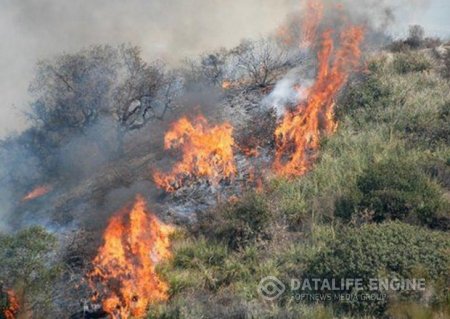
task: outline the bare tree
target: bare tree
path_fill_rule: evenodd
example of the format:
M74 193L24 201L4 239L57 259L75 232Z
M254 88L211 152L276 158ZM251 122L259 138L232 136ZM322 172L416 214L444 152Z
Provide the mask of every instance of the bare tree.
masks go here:
M44 126L46 130L58 132L62 134L82 130L96 121L101 111L107 109L110 103L108 96L113 87L116 76L117 56L117 51L108 46L99 46L74 54L65 54L58 57L53 61L42 61L38 64L36 76L29 88L35 99L31 106L30 118L37 124Z
M220 86L227 77L227 68L229 61L229 53L226 49L221 49L216 51L203 54L197 59L189 59L184 62L187 67L183 72L187 83L199 83L206 85Z
M84 134L88 128L95 124L102 118L111 118L115 122L119 141L117 150L121 150L123 137L129 132L140 128L153 119L161 119L173 103L176 90L179 86L175 77L166 72L163 63L147 64L141 57L139 48L123 45L117 48L109 46L97 46L72 54L64 54L58 57L53 61L43 61L39 63L36 76L29 89L36 99L32 104L29 116L37 127L46 132L56 147L64 144L75 134Z
M150 120L162 120L169 109L173 107L175 99L181 88L181 80L174 73L170 73L165 70L164 64L157 62L150 65L144 62L140 55L139 49L135 47L130 48L122 47L121 54L121 60L124 62L120 71L119 83L113 94L113 100L112 115L118 123L117 130L119 145L118 149L121 151L124 137L128 132L139 129L147 124Z
M270 40L261 40L253 42L248 40L243 42L235 49L231 52L237 57L237 66L242 69L251 80L252 85L262 87L272 84L276 80L277 72L286 65L288 61L286 52Z

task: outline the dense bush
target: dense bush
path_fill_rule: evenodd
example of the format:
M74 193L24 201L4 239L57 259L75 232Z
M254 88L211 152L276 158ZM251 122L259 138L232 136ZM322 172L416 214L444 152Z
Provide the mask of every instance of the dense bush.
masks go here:
M447 160L437 159L430 160L422 164L426 173L430 176L446 189L450 189L450 158L445 159Z
M254 193L250 193L235 201L231 201L219 207L215 210L200 217L200 229L202 233L216 240L224 242L227 246L233 249L241 248L254 241L260 238L267 238L269 235L267 229L270 224L271 215L266 202L261 195Z
M428 70L432 67L431 62L424 55L420 53L415 53L410 52L406 53L400 53L395 56L393 63L393 67L396 72L400 74L405 74L413 72L422 72Z
M406 279L419 278L426 278L426 291L422 294L433 294L431 302L439 303L444 299L449 290L446 284L450 278L448 271L450 259L448 252L450 248L450 237L448 233L434 232L425 229L396 222L374 225L365 225L359 229L348 228L339 234L336 240L314 258L306 271L307 276L314 278L326 278L339 280L343 278L362 278L367 286L368 278L402 278ZM380 315L386 310L392 297L389 292L388 299L371 302L359 301L349 301L339 304L340 309L355 311L360 313ZM409 295L404 291L398 298L405 298L411 301L416 298L420 299L423 295ZM366 286L365 290L358 292L361 294L368 291Z
M393 97L390 88L380 81L381 80L372 74L364 77L361 79L351 84L346 91L340 102L340 106L337 111L337 117L342 118L347 115L351 115L357 110L362 108L365 109L381 107L388 107L391 105Z
M357 190L337 203L336 212L338 216L349 218L355 217L354 212L362 218L361 214L369 214L368 219L379 223L388 220L401 220L409 223L424 225L435 228L447 229L449 225L446 211L448 204L443 199L439 187L429 180L427 176L415 165L405 160L388 160L371 164L357 180Z
M408 121L403 124L405 138L414 146L421 144L430 148L439 146L443 144L449 145L450 141L450 101L447 101L435 110L426 110L422 113L411 115Z

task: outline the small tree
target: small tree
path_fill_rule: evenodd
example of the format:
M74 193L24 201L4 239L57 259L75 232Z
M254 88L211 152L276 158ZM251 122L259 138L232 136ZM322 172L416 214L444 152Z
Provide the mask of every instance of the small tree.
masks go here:
M113 89L117 74L116 70L118 59L116 50L108 46L98 46L73 54L64 54L58 57L53 61L43 61L39 62L36 75L30 86L30 91L35 98L31 106L30 118L37 124L52 132L58 132L61 138L76 131L81 131L96 121L101 113L108 109L110 104L109 94Z
M260 40L255 42L249 41L244 41L235 49L231 52L236 56L237 64L251 80L252 85L255 86L264 87L273 83L276 79L277 71L286 66L288 61L286 52L281 49L272 40Z
M221 87L226 80L233 80L231 72L232 71L231 60L231 56L229 51L223 48L215 51L205 53L194 59L186 59L183 66L180 71L185 82L186 87L188 90L195 89L200 85L202 87L208 86Z
M115 122L118 135L118 150L121 150L123 138L127 132L140 128L152 119L163 117L173 102L174 93L177 87L174 77L168 75L162 63L147 64L141 57L139 48L123 45L116 48L109 46L97 46L72 54L64 54L59 56L53 61L43 61L38 64L37 73L30 87L31 92L35 98L29 115L36 127L45 132L49 143L56 147L66 144L74 134L85 134L87 129L97 123L101 118L110 118Z
M423 45L424 40L425 32L423 27L419 25L413 25L409 27L409 35L406 41L406 45L407 43L411 48L416 49L422 47Z

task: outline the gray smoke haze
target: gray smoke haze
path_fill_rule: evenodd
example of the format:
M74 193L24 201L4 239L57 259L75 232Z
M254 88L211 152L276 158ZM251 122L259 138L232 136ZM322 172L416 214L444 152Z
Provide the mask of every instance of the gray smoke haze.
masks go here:
M33 74L33 68L37 60L50 57L59 53L76 51L91 44L106 44L131 43L142 47L144 58L151 60L161 58L171 62L177 62L183 57L219 47L229 47L235 45L243 38L262 36L269 33L282 23L286 16L300 8L300 0L174 0L170 1L158 0L98 0L94 1L84 0L67 1L53 0L0 0L0 39L2 46L0 53L0 90L2 94L2 103L0 107L0 137L13 131L21 131L25 126L25 119L22 113L26 108L28 84ZM418 22L430 27L433 33L445 33L435 27L440 23L445 31L446 18L450 10L450 5L447 0L428 1L424 0L407 1L375 0L347 0L351 5L352 10L364 12L371 18L383 23L397 15L400 27L393 32L401 33L408 24ZM434 15L430 17L424 10L427 6Z
M0 53L0 89L3 94L0 109L0 139L15 130L21 132L27 125L22 112L26 109L29 98L27 90L33 75L36 61L50 58L61 53L72 53L91 45L129 43L140 46L145 60L161 59L176 66L181 59L221 47L234 47L244 38L258 38L271 34L291 16L301 9L301 0L174 0L170 1L156 0L77 0L72 1L50 0L0 0L0 39L2 46ZM442 4L447 0L424 1L390 0L341 0L350 7L353 20L368 21L377 28L385 28L394 34L400 34L409 24L418 23L426 24L420 18L428 7L430 12L436 4ZM24 187L39 181L41 177L34 155L17 145L0 154L0 230L6 226L2 222L24 194ZM114 126L104 119L82 136L74 136L72 140L58 151L60 167L75 176L88 176L106 164L111 155L107 150L99 150L95 142L100 135L105 139L105 133ZM137 190L149 189L147 184L139 182L126 189L113 190L108 197L114 204L105 211L105 215L125 200L130 200ZM302 76L293 70L289 75L284 86L281 81L270 104L282 106L296 100L297 96L285 95L290 82ZM198 104L202 97L196 93L193 97L185 94L183 102L186 108ZM25 182L18 189L9 187L9 180L20 180ZM202 100L201 105L214 104L215 96L208 91L208 100ZM91 208L87 204L82 213ZM336 0L323 0L335 4ZM37 217L30 210L30 216Z

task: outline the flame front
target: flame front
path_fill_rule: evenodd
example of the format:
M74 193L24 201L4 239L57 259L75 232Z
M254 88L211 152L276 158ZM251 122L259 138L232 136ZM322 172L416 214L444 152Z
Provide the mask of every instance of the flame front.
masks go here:
M27 194L22 198L22 201L30 201L43 196L50 192L52 189L53 188L49 185L42 185L37 187Z
M275 161L273 167L278 174L284 176L299 176L306 172L317 155L321 134L333 133L337 129L337 124L334 119L334 99L337 93L345 84L352 69L358 66L361 55L360 45L363 41L363 28L351 26L340 34L340 47L335 51L332 31L325 31L322 37L321 48L318 54L318 71L315 82L308 91L308 96L305 102L299 102L295 110L286 112L282 121L275 131L276 147Z
M182 186L185 181L190 178L204 178L214 185L218 184L221 180L234 177L236 172L233 150L234 143L233 132L233 128L228 122L221 125L211 126L203 116L198 116L192 123L188 118L184 117L174 123L169 131L165 134L165 149L181 149L182 153L182 160L175 164L170 173L154 172L154 181L159 187L169 192L171 192Z
M7 319L15 319L17 314L19 310L19 303L14 291L8 289L7 293L8 303L8 307L3 312L3 316Z
M124 209L111 219L103 237L104 243L99 249L97 255L93 261L94 269L88 276L89 282L92 289L99 292L101 296L96 295L94 299L101 298L104 310L111 314L115 318L125 319L130 317L139 318L145 316L148 306L152 303L168 300L168 285L159 278L155 270L155 265L160 261L168 259L170 255L170 246L169 235L173 232L173 228L160 222L154 215L148 212L146 202L142 197L138 195L131 209ZM102 287L99 291L97 287Z

